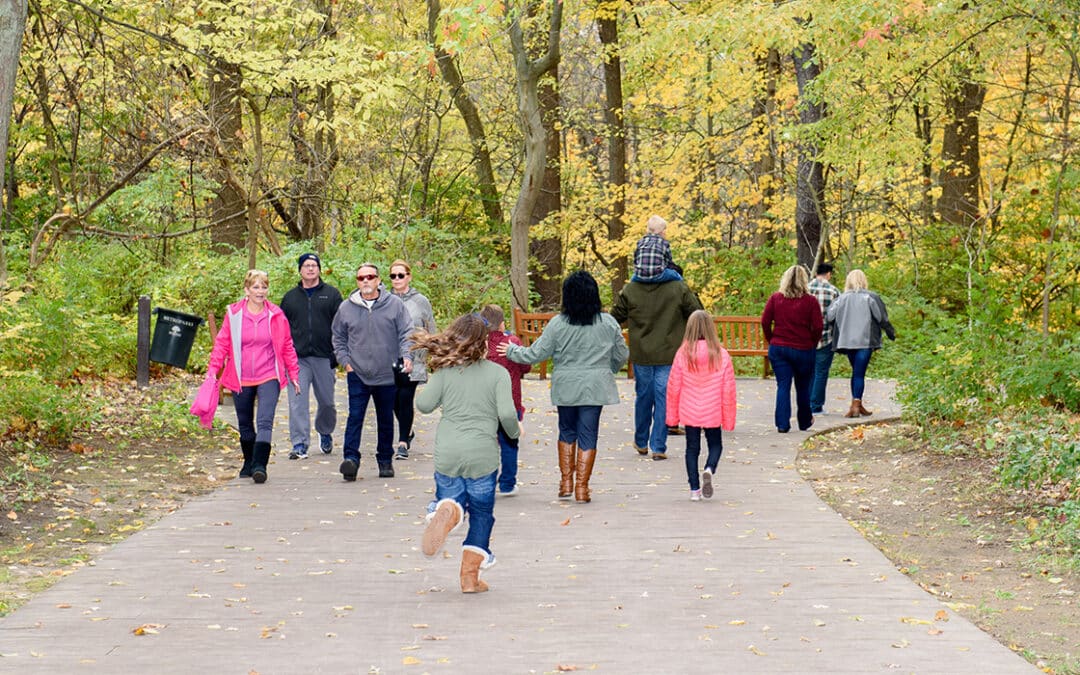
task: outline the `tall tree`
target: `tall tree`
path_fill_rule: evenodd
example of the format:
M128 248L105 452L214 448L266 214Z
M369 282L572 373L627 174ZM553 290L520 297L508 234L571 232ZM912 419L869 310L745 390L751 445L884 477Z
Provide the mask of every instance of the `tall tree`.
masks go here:
M5 171L7 160L8 137L13 101L15 80L21 47L27 16L27 2L23 0L0 0L0 191L6 194ZM0 288L5 285L7 274L7 268L3 234L6 220L6 206L0 194Z
M514 303L521 308L529 308L528 258L529 252L529 232L544 186L549 150L548 132L540 99L540 80L556 67L559 61L563 3L559 0L552 0L545 48L535 59L527 45L522 25L529 18L527 12L511 10L509 32L515 68L519 112L524 140L525 161L520 190L511 217L511 284Z
M437 31L441 5L440 0L427 0L428 15L427 32L441 76L448 88L454 104L466 126L473 154L473 160L478 189L484 212L490 227L495 228L502 225L504 218L499 191L496 185L492 159L484 124L475 101L466 88L464 79L454 55L441 46Z
M607 131L608 151L608 170L607 185L608 189L607 234L609 241L620 241L625 235L626 190L627 184L627 145L622 83L622 72L618 28L618 10L623 0L601 2L597 12L596 22L603 51L603 64L605 97L604 118ZM620 254L608 263L614 268L611 283L613 297L619 293L628 278L628 261L626 255Z
M819 149L817 142L810 140L811 134L807 133L800 144L797 171L795 219L797 246L797 261L812 270L818 253L822 230L825 188L824 167L818 157ZM802 126L813 125L824 119L826 112L820 93L812 91L813 82L821 75L820 60L814 43L804 42L792 53L800 101L799 121Z

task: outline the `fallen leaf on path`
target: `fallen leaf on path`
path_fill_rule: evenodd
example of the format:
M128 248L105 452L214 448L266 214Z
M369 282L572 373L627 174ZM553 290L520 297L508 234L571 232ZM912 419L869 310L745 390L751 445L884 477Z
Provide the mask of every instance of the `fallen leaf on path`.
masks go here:
M570 524L572 518L568 517L565 520L560 523L562 526L566 526Z
M418 665L422 663L420 659L412 656L408 656L402 659L402 665Z
M132 630L133 634L138 636L147 635L155 635L159 633L157 629L165 627L163 624L149 623L138 626Z
M943 610L938 610L934 617L936 621L940 621L945 622L949 621L949 616L947 611Z
M558 664L555 669L559 672L570 672L578 670L578 668L576 665L566 664Z

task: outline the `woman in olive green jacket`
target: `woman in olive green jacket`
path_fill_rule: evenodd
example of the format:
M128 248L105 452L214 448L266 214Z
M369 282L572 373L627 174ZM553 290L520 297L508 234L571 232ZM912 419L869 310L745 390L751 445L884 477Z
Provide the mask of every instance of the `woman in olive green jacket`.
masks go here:
M549 321L540 337L529 347L505 343L497 349L509 359L519 363L536 363L552 358L551 401L558 409L559 431L558 452L561 477L558 499L569 499L572 493L578 502L590 502L589 481L595 459L600 414L604 405L618 403L619 397L614 377L626 361L628 350L619 325L609 314L602 312L597 282L588 272L580 271L571 274L563 283L561 312Z

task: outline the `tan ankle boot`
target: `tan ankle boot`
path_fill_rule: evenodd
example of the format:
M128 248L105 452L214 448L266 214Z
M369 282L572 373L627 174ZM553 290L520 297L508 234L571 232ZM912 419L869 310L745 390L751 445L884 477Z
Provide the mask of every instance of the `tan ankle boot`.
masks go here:
M448 536L463 520L463 509L457 502L451 499L443 499L438 502L435 511L430 518L422 538L422 550L425 555L432 556L442 548Z
M874 413L866 409L862 404L861 400L856 400L857 404L858 411L861 416L870 416Z
M485 582L479 579L480 568L484 560L484 555L476 551L469 549L464 549L462 555L462 560L460 574L460 579L461 589L463 593L476 593L488 591L489 587Z
M844 418L856 418L860 416L859 408L862 402L858 399L852 399L848 412L844 414Z
M558 493L559 500L568 500L574 495L574 478L576 467L576 444L558 441L558 454L561 477Z
M576 463L576 475L575 498L577 502L586 503L591 502L591 495L589 487L589 482L596 455L596 449L588 450L583 449L578 451Z

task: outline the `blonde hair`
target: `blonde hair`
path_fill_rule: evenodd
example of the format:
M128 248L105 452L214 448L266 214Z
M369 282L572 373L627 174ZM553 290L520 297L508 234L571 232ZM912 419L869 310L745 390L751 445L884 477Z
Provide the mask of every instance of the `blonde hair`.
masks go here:
M392 274L394 267L404 267L406 274L411 275L411 266L405 261L401 259L396 259L390 264L388 269Z
M264 271L256 269L251 269L246 272L243 286L245 290L252 287L256 282L260 281L265 285L269 286L268 274Z
M799 298L808 293L809 276L807 270L801 265L797 264L788 268L782 276L778 290L785 298Z
M706 345L708 357L708 371L718 371L721 366L722 345L718 337L714 321L708 312L701 310L695 310L688 319L681 349L686 359L687 370L691 372L698 372L698 363L694 356L698 341L704 340Z
M864 272L859 269L852 269L847 275L845 279L845 291L867 290L869 288L867 278Z
M668 223L665 219L658 215L654 214L650 216L647 222L647 233L652 234L658 234L665 231Z

